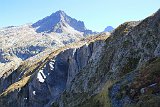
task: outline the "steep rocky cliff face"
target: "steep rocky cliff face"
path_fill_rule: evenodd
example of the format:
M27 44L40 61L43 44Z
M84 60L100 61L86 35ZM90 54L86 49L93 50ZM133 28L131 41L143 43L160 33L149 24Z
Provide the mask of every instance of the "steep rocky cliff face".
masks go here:
M160 80L159 76L160 66L160 10L151 16L141 21L137 22L127 22L119 26L109 37L105 34L100 36L90 38L54 51L49 55L41 58L31 63L30 61L23 62L17 69L10 74L3 75L0 85L1 87L0 92L2 93L0 99L0 104L4 106L35 107L53 106L54 107L126 107L159 107L160 103L159 101L160 97Z
M2 76L0 86L1 84L1 88L0 91L4 93L1 94L1 105L6 106L32 106L37 107L49 106L58 99L59 99L61 94L70 87L71 83L75 76L77 74L90 62L96 60L95 56L100 56L101 50L102 52L102 48L105 44L104 40L109 36L105 34L100 34L102 35L93 37L88 37L88 38L78 42L78 43L71 44L68 46L56 50L48 56L44 57L46 58L38 59L40 60L33 63L30 62L30 61L22 63L16 70L11 73L7 74L8 72Z

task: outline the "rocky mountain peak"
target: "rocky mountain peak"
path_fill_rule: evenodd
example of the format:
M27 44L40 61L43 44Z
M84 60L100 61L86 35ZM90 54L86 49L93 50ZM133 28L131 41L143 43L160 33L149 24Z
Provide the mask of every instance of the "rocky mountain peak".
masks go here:
M111 26L107 26L104 30L104 32L111 32L115 29Z
M60 10L58 11L57 11L54 13L52 14L55 15L60 16L60 18L64 17L68 16L67 15L64 11Z
M64 11L60 10L58 11L54 12L56 13L51 14L52 20L53 18L53 21L56 16L58 20L59 18L59 21L63 21L62 20L64 21L65 17L67 17L67 15Z
M66 15L66 13L62 10L58 10L60 11L56 11L54 14Z
M94 33L90 30L87 30L85 26L83 21L79 21L74 18L72 18L65 13L64 11L60 10L52 14L51 15L44 18L33 24L32 23L32 27L36 28L36 32L41 33L41 32L45 32L49 33L51 32L62 33L63 31L63 29L70 29L67 31L72 31L73 29L80 32L84 33L84 35L88 34L92 34Z

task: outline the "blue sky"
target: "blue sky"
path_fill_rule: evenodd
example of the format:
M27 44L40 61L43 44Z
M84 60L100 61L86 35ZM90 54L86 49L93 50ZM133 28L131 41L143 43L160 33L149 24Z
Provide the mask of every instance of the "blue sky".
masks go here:
M62 10L64 11L70 16L79 20L83 20L85 24L88 29L91 29L95 31L103 31L106 26L110 25L114 27L116 27L124 22L128 21L137 20L141 20L157 11L160 7L160 0L109 0L0 0L0 27L3 27L13 25L21 25L27 23L33 23L49 15L58 10Z

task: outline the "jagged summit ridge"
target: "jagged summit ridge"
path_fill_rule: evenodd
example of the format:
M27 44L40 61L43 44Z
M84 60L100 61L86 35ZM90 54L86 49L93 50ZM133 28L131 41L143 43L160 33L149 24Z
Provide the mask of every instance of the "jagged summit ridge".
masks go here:
M65 13L64 11L60 10L54 13L49 16L45 17L44 19L40 20L37 22L33 24L32 23L32 27L36 28L36 30L38 33L45 32L49 32L47 33L52 32L61 33L63 32L65 28L72 28L77 31L82 32L85 34L83 35L87 34L91 34L94 33L90 30L87 30L85 26L83 21L78 21L74 18L72 18Z

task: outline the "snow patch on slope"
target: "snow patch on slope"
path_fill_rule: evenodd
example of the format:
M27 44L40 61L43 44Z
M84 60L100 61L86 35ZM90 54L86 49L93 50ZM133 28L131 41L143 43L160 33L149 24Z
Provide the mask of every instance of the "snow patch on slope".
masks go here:
M43 71L44 70L40 70L37 75L37 80L38 78L39 82L43 83L44 82L46 77Z

